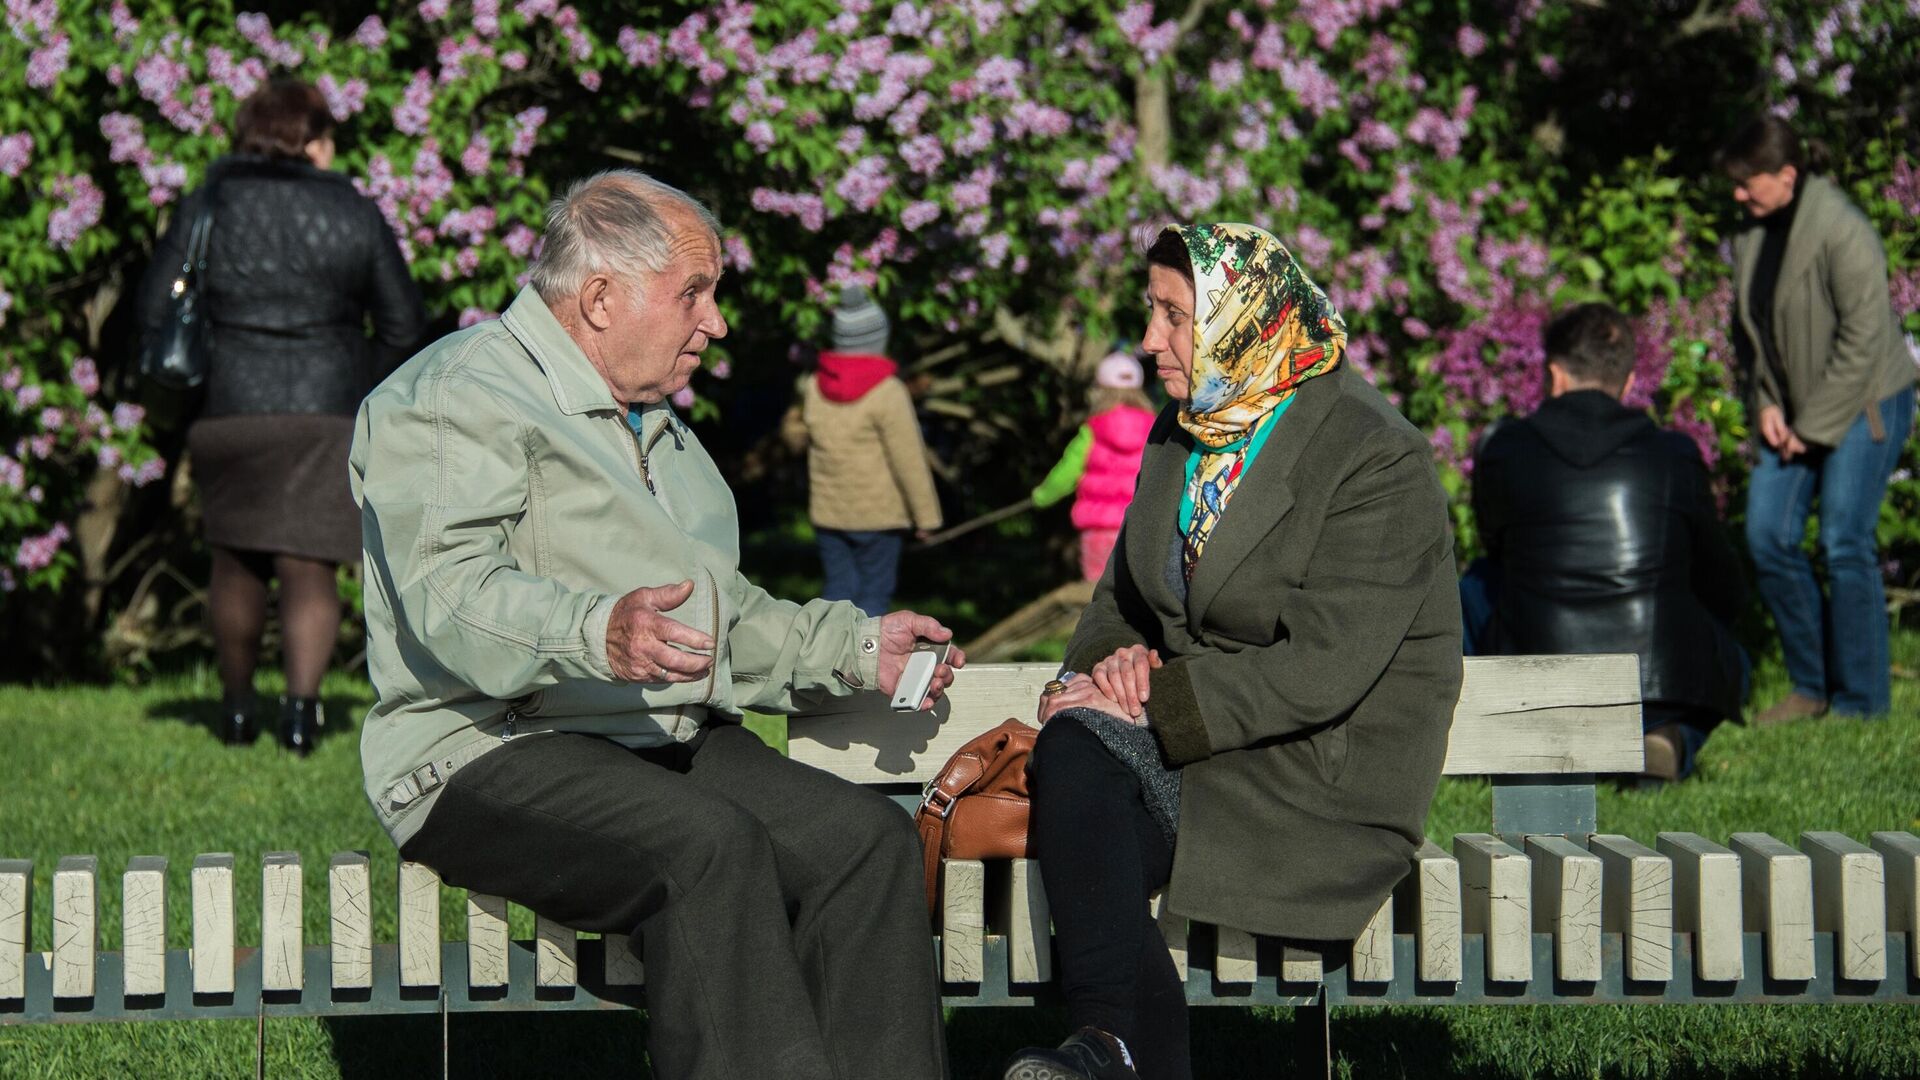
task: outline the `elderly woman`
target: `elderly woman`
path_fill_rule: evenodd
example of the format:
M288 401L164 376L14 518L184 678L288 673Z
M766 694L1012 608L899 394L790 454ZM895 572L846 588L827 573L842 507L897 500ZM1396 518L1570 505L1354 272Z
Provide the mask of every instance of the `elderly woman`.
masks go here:
M1460 609L1446 506L1426 441L1344 358L1343 320L1275 237L1247 224L1168 228L1149 251L1145 347L1172 399L1148 438L1137 491L1112 560L1039 707L1042 730L1030 766L1032 841L1052 908L1072 1035L1059 1048L1022 1050L1004 1074L1020 1080L1190 1076L1185 994L1149 912L1149 895L1162 888L1173 915L1268 935L1341 941L1356 936L1407 870L1439 775L1461 674Z
M1721 152L1720 163L1753 223L1734 240L1734 347L1751 380L1758 458L1750 481L1746 528L1760 592L1778 627L1792 690L1786 698L1753 718L1761 726L1828 712L1857 716L1885 714L1891 706L1889 636L1876 532L1888 480L1905 446L1915 410L1914 371L1889 294L1886 256L1874 226L1820 170L1824 153L1805 145L1788 122L1768 115L1749 124ZM1825 595L1802 546L1817 496L1820 545L1827 571Z

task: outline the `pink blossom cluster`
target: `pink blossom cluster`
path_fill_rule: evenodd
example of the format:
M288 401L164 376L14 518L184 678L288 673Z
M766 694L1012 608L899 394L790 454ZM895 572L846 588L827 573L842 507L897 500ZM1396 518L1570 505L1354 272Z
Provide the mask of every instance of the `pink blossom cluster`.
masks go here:
M61 548L71 536L68 526L62 522L57 522L47 533L22 539L19 543L15 557L15 564L28 572L38 571L50 565Z
M1146 63L1151 65L1170 52L1178 41L1179 31L1177 22L1169 19L1157 24L1153 23L1154 5L1149 2L1128 4L1115 17L1115 23L1130 44L1140 51Z
M709 20L706 14L696 11L688 16L668 34L667 51L682 66L694 71L703 84L712 85L727 75L727 67L708 52L702 38L708 28Z
M1016 140L1030 135L1042 138L1057 138L1068 133L1072 127L1072 118L1063 110L1054 106L1023 100L1013 104L1008 111L1005 121L1008 138Z
M0 136L0 174L10 178L18 178L31 161L34 145L33 136L26 131Z
M724 265L736 271L744 272L752 269L755 263L751 247L747 240L737 235L729 234L722 241ZM726 377L717 371L713 372L720 378Z
M951 148L955 156L961 158L974 157L984 152L994 144L995 132L993 123L989 118L977 114L969 117L967 129L953 138Z
M330 114L340 123L364 110L366 97L370 89L366 80L355 77L340 83L331 73L324 73L316 81L316 85L326 100Z
M819 34L816 29L808 28L791 39L777 46L766 54L763 66L770 71L785 72L790 82L796 85L818 83L832 71L835 61L831 55L818 52Z
M916 232L938 218L942 212L938 203L928 200L918 200L907 205L900 214L901 226L911 232Z
M25 468L18 460L0 454L0 484L16 493L25 489Z
M0 286L0 327L6 326L6 314L13 309L14 299L12 294Z
M437 80L442 86L473 73L477 66L468 62L475 60L486 61L494 59L495 50L491 44L477 35L468 34L457 37L448 37L441 40L437 49L436 58L439 68Z
M869 155L856 161L834 186L834 193L848 203L854 211L863 212L871 210L893 185L894 179L884 158L878 155Z
M650 32L642 33L631 26L622 26L616 35L616 44L630 66L651 68L658 65L662 57L662 42L658 35Z
M1123 158L1111 153L1097 155L1091 159L1071 159L1062 166L1059 174L1058 185L1064 190L1080 190L1097 197L1105 194L1110 186L1110 178L1124 165Z
M887 33L892 36L916 39L926 36L932 25L934 17L932 10L924 11L907 0L902 0L894 5L885 28Z
M296 67L304 60L301 52L290 44L279 40L274 33L269 17L260 13L241 13L235 17L235 25L243 37L267 58L284 67Z
M1909 218L1920 218L1920 172L1909 159L1903 156L1894 164L1889 183L1882 188L1882 196L1895 202Z
M52 86L69 67L70 38L62 31L53 35L40 47L30 53L26 74L26 83L30 88L44 89Z
M1355 62L1355 70L1361 73L1370 88L1399 78L1407 88L1417 90L1425 88L1425 79L1418 75L1401 75L1406 62L1405 50L1396 42L1385 34L1376 32L1370 38L1368 51Z
M1173 204L1177 215L1186 220L1196 220L1219 203L1224 193L1221 181L1197 175L1178 165L1153 166L1149 170L1149 178L1155 188Z
M952 185L949 194L952 204L956 210L967 210L987 207L991 201L993 185L999 180L999 172L992 164L974 169L963 181Z
M502 240L503 245L515 258L527 259L536 252L539 238L535 231L523 223L517 223L507 231Z
M1331 49L1344 30L1364 20L1372 20L1399 6L1399 0L1301 0L1294 15L1311 28L1320 49Z
M927 134L918 136L903 143L899 148L899 155L910 171L923 176L930 176L936 172L945 159L945 153L937 136Z
M473 306L468 306L461 311L458 317L458 328L463 329L488 321L499 319L499 314L484 308Z
M368 49L377 49L383 47L388 39L388 32L382 19L377 15L368 15L356 28L351 39L361 47Z
M433 99L433 82L430 74L425 68L417 70L403 94L402 101L392 110L392 119L395 128L405 135L421 135L425 133L431 120L431 107Z
M229 51L212 45L206 51L208 77L224 86L238 99L245 100L267 79L267 69L263 61L256 57L249 57L237 64Z
M100 221L104 207L104 195L89 175L83 174L57 177L52 186L52 196L61 202L49 216L47 229L49 241L60 250L71 250L82 234Z
M6 0L6 17L9 29L19 40L31 44L34 37L44 35L51 31L59 14L59 0Z
M162 458L151 457L136 466L126 462L119 463L115 473L121 481L135 487L143 487L165 476L166 464Z
M1463 25L1456 31L1455 40L1456 49L1465 57L1470 59L1479 56L1488 47L1488 40L1485 34L1470 25Z
M488 205L466 209L458 209L448 212L441 220L438 230L439 236L459 239L469 245L478 245L484 243L496 227L498 219L496 210Z
M757 188L751 193L750 202L753 209L760 212L795 218L810 232L818 232L825 224L825 206L820 196L809 193L790 193L764 188Z
M539 132L547 119L547 111L544 107L536 106L521 111L513 117L513 133L508 152L515 158L524 158L531 154L536 144Z
M97 365L91 358L82 356L74 361L69 372L69 379L84 397L91 397L98 393L100 388L100 380Z
M1288 57L1281 58L1277 66L1282 85L1295 99L1298 104L1317 117L1342 109L1344 98L1337 81L1310 57Z

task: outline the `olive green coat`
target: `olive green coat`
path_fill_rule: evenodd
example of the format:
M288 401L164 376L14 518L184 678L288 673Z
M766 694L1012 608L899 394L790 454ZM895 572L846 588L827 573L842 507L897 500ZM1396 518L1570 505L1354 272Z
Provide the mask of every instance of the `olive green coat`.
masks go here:
M1461 677L1461 614L1447 507L1426 440L1349 364L1306 384L1240 482L1181 601L1177 587L1176 518L1190 441L1168 408L1149 437L1137 492L1113 558L1069 646L1066 667L1080 672L1121 646L1142 643L1159 650L1167 662L1152 677L1147 714L1169 764L1184 767L1180 826L1167 902L1176 914L1263 934L1326 940L1352 939L1408 870L1442 766Z
M1803 178L1774 294L1772 320L1773 354L1759 347L1760 332L1747 302L1765 226L1757 221L1734 240L1734 348L1751 378L1756 407L1780 405L1792 430L1806 443L1835 447L1864 411L1876 441L1883 437L1874 405L1913 384L1916 364L1907 349L1889 295L1887 263L1882 244L1870 221L1823 175Z

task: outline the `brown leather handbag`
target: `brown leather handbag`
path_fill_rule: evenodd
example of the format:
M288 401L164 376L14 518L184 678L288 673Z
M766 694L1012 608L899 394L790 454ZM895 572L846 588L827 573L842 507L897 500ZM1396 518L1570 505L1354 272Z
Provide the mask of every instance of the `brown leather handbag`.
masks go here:
M928 785L915 817L924 852L928 906L937 920L941 865L942 859L1023 859L1027 853L1029 810L1026 767L1039 730L1012 718L961 747Z

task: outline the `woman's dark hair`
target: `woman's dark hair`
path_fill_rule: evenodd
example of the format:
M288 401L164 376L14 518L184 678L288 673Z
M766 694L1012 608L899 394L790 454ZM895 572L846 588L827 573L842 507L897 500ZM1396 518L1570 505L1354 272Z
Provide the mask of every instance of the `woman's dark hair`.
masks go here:
M1571 378L1618 392L1635 368L1636 345L1632 323L1612 305L1596 302L1577 305L1554 318L1544 333L1546 360L1561 364Z
M1776 172L1790 165L1802 174L1824 172L1829 156L1824 145L1817 140L1803 140L1788 121L1776 116L1766 115L1750 121L1717 154L1717 164L1723 173L1738 184L1757 174Z
M1179 272L1189 283L1193 283L1195 278L1190 254L1179 230L1173 227L1168 227L1162 231L1146 252L1148 265L1160 265Z
M334 127L334 120L323 94L313 85L297 79L280 78L273 81L247 98L240 108L235 123L235 148L238 153L282 159L306 160L306 144L329 135Z

